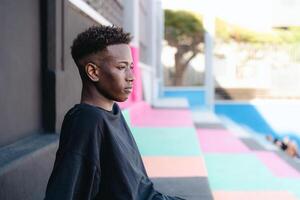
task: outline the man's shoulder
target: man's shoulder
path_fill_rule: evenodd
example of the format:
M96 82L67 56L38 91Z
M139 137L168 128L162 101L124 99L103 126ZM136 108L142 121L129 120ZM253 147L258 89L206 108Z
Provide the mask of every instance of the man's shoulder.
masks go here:
M102 136L102 130L101 126L102 120L101 112L98 112L96 108L80 104L77 104L67 112L66 116L62 126L60 140L60 152L75 152L81 155L94 155L93 151L97 152L96 148L101 140Z
M88 135L91 136L91 133L96 133L100 131L101 131L101 127L103 123L103 116L101 112L96 108L92 106L81 104L77 104L67 112L64 119L62 126L61 134L64 135L72 135L72 137L76 137L76 135L81 138L82 137L87 137Z
M103 118L103 114L100 109L94 106L92 106L88 104L76 104L75 106L68 111L65 117L67 118L80 120L85 121L89 121L90 123L95 122L99 122Z

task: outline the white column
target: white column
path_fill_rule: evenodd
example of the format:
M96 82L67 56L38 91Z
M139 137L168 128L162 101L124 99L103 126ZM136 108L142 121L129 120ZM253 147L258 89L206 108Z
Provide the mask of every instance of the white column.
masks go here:
M131 43L131 45L137 48L139 47L139 11L139 0L125 0L123 6L124 4L124 20L123 24L124 28L125 31L131 33L131 34L133 37Z
M205 82L206 94L205 92L206 98L206 105L207 109L213 112L214 112L214 95L215 97L214 86L213 64L213 49L214 45L215 27L215 17L212 13L208 11L208 12L204 14L204 23L203 23L205 31L205 39L204 37L205 43Z
M156 8L157 12L157 19L156 17L157 25L157 40L156 38L157 51L156 56L157 54L156 65L156 73L157 81L158 93L156 94L157 96L161 94L158 94L162 91L163 83L163 69L161 56L162 54L162 46L164 38L164 11L162 6L162 2L161 0L157 0Z
M149 64L151 67L151 81L152 85L151 94L151 103L153 104L158 95L158 91L157 76L156 77L157 71L157 40L156 42L157 34L157 24L156 5L156 0L148 0L148 2L147 2L149 6L148 15L149 30L147 30L149 34L149 44L147 48L148 56L149 60Z

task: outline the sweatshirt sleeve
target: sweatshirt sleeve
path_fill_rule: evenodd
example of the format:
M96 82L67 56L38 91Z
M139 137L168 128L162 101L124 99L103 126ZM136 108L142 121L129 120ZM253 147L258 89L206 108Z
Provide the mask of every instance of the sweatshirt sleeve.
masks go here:
M81 199L88 200L94 198L98 192L100 183L100 169L98 169L96 165L85 159L83 156L76 153L71 153L67 152L63 157L64 158L57 157L53 171L49 180L46 192L45 200L74 200Z
M53 170L49 179L46 191L45 200L77 200L81 199L88 200L93 199L99 192L101 177L100 161L101 137L101 131L99 128L99 119L95 113L96 112L80 111L82 112L75 113L67 117L63 124L60 140L59 148L57 152Z

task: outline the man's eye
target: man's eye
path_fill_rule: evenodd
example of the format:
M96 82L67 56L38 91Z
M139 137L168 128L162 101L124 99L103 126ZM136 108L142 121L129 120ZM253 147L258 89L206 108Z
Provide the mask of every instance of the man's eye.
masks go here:
M117 68L121 70L127 68L124 66L117 66L119 67Z

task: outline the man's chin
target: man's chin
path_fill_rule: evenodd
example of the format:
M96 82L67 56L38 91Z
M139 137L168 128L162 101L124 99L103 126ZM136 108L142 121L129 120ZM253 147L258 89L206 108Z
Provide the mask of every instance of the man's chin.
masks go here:
M124 101L128 100L129 97L127 96L128 97L124 97L116 99L115 101L120 102L126 102Z

